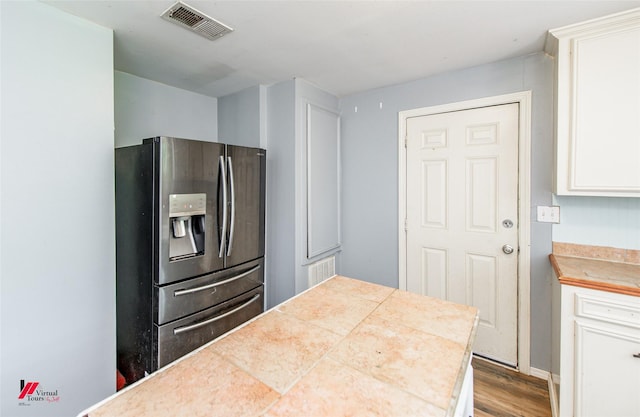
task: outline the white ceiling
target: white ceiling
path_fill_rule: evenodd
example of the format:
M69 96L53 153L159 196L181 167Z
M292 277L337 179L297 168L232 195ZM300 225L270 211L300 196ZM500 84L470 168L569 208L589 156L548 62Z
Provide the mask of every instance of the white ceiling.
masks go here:
M339 96L425 77L434 74L542 51L547 30L640 6L640 1L431 1L228 1L183 0L187 4L235 29L231 34L212 42L159 17L175 0L134 1L66 1L48 0L49 4L114 30L115 69L169 85L215 97L219 97L259 84L267 85L296 77L302 78L333 94Z

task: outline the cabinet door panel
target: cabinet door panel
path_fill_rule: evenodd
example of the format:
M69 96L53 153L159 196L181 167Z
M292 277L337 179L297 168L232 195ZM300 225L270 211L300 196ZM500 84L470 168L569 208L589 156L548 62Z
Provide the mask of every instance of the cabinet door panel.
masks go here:
M549 51L556 55L556 135L554 192L559 195L605 196L624 197L640 197L640 104L640 8L627 11L550 31Z
M574 103L571 165L570 177L571 189L595 191L619 190L640 191L640 142L637 137L640 130L640 28L603 35L599 35L575 40L573 46L573 60L575 99Z
M640 353L640 334L635 330L622 327L593 324L587 321L575 320L575 411L574 415L588 417L615 416L619 417L640 415L640 359L634 358L633 354Z

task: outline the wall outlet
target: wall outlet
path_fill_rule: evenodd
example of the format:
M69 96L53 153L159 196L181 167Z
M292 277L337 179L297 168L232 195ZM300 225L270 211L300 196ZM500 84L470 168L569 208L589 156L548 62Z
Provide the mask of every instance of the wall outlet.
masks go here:
M560 223L560 206L537 206L537 222L554 223Z

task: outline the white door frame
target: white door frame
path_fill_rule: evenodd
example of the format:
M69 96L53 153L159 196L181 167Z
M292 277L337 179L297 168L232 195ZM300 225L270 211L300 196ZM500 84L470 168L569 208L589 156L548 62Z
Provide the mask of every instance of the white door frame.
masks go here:
M407 259L406 236L406 123L407 118L513 103L519 103L519 138L518 151L519 155L518 216L519 229L518 234L519 251L518 258L518 368L521 373L530 375L530 266L530 200L531 108L531 90L515 93L441 105L408 110L399 112L398 132L399 168L398 176L399 196L398 236L399 252L399 288L405 291L407 287L406 264Z

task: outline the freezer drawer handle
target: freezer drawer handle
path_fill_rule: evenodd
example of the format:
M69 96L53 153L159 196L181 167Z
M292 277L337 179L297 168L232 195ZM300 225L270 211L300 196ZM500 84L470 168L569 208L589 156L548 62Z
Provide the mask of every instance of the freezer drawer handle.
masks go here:
M262 266L258 265L253 268L241 274L228 279L203 286L188 289L178 290L174 292L174 296L179 296L201 291L209 289L235 281L244 277L258 270Z
M177 328L173 330L174 335L184 332L196 329L222 319L239 311L245 308L260 298L260 294L256 294L253 298L245 303L234 309L230 311L220 315L198 323L191 325Z

